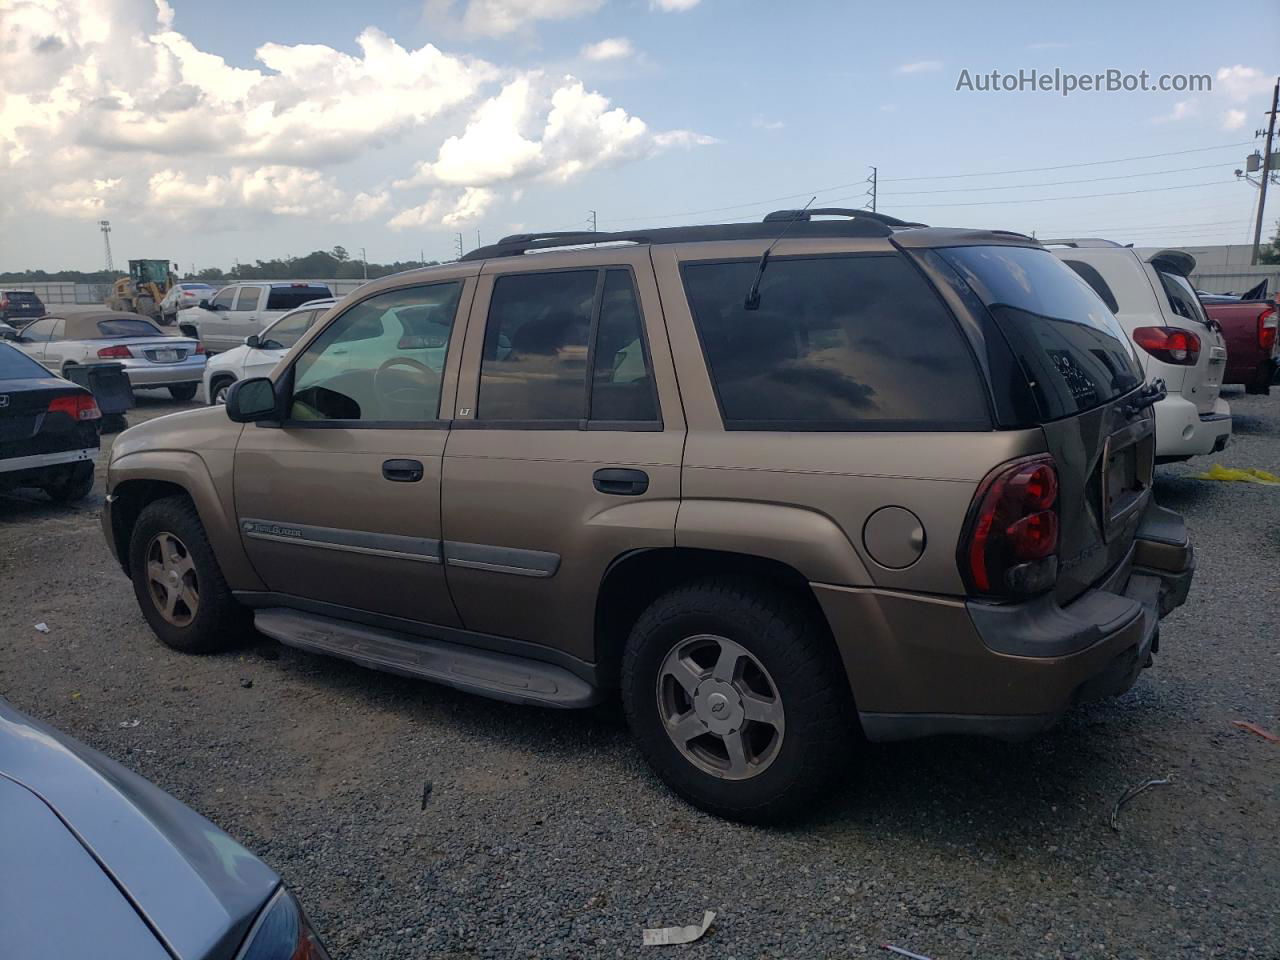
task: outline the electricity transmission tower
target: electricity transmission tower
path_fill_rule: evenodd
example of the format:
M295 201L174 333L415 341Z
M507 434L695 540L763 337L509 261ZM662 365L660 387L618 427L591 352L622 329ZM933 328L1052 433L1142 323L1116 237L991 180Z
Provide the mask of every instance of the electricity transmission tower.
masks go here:
M113 259L109 236L111 229L110 221L106 220L99 220L99 226L104 239L105 256L106 272L114 272Z

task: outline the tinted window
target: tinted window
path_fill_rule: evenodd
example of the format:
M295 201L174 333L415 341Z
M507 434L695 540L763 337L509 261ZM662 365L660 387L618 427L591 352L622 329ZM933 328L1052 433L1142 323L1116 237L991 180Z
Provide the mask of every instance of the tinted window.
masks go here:
M0 344L0 380L41 378L49 376L48 372L38 363L17 350L5 344Z
M232 307L233 302L236 291L233 287L221 289L211 303L216 306L228 309Z
M587 353L591 320L600 270L581 270L503 276L496 280L490 305L484 343L476 416L481 420L576 421L586 418Z
M1186 319L1204 322L1205 318L1201 305L1194 290L1184 277L1164 271L1157 270L1171 308L1175 314Z
M293 309L315 300L328 298L332 296L331 292L327 286L321 285L304 285L300 286L274 287L269 288L266 310L288 310Z
M1050 420L1085 411L1125 394L1139 384L1141 376L1124 332L1103 301L1086 282L1047 251L1021 247L973 246L938 251L957 270L987 307L1010 346L1029 383L1043 417Z
M131 320L126 319L98 321L97 326L99 334L102 338L149 337L157 337L165 335L160 329L144 320Z
M598 322L594 354L593 379L589 418L596 421L655 422L659 419L641 313L630 271L623 269L609 269L606 275Z
M807 259L783 258L771 260L761 282L759 309L745 310L744 300L758 269L758 261L686 264L683 271L686 290L727 427L763 429L837 429L990 428L987 403L974 360L951 314L919 275L901 256L845 256Z
M1119 312L1119 306L1114 293L1101 275L1092 265L1076 260L1063 260L1063 262L1078 274L1103 301L1113 314Z
M462 284L456 281L384 292L350 307L309 344L296 363L291 417L296 420L349 420L419 422L438 419L442 375Z
M23 328L21 335L26 341L43 342L49 341L53 335L56 319L50 318L36 321Z
M183 283L179 285L183 290L198 291L210 290L213 288L208 285L195 283Z
M30 304L35 304L40 302L33 292L10 291L5 293L4 296L15 303Z
M290 349L310 327L322 311L313 310L311 311L300 311L287 315L265 331L260 344L264 349Z
M237 311L246 311L257 310L261 292L261 287L244 287L239 290L238 298L234 309Z

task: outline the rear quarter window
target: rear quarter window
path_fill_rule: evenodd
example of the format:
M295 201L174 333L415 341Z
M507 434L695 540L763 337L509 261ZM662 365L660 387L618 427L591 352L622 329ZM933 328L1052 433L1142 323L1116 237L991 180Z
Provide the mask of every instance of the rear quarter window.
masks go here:
M299 287L274 287L270 288L265 309L270 310L292 310L314 300L331 298L332 294L327 286L319 285L308 285Z
M1138 386L1142 378L1127 337L1107 305L1086 281L1046 250L1009 246L964 246L937 251L960 275L989 311L1026 378L1043 419L1052 420L1081 413L1114 400Z
M164 336L163 332L158 328L144 320L112 320L100 321L96 324L100 338L116 338L153 337Z
M682 269L685 288L727 429L789 430L987 430L991 425L988 401L975 359L955 319L921 274L899 254L771 258L761 282L758 309L746 310L744 302L760 261L687 262Z

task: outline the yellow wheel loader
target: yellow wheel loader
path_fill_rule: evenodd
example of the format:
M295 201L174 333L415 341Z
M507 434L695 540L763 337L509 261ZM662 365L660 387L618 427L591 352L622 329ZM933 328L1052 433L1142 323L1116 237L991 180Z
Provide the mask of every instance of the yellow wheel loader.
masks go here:
M106 304L110 309L136 313L155 319L160 318L160 302L173 285L174 281L168 260L129 260L129 275L116 281L107 297Z

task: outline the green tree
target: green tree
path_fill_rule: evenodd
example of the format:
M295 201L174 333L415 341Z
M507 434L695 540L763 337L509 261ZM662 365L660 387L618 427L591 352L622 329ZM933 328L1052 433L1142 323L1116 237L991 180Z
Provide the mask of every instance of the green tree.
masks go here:
M1277 221L1276 229L1276 233L1268 243L1260 247L1260 255L1259 259L1261 264L1272 265L1280 264L1280 221Z
M337 261L342 262L349 260L349 253L342 245L336 245L332 250L331 254Z

